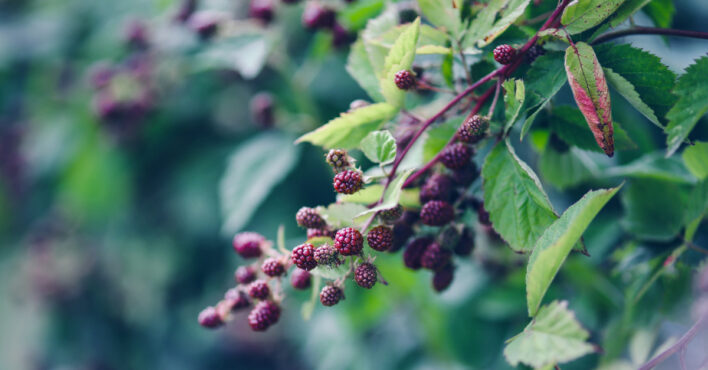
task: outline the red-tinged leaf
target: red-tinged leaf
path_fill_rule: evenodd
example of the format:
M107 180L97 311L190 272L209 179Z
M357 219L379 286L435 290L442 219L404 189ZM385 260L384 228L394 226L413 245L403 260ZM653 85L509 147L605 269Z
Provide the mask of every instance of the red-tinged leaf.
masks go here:
M570 46L566 49L565 66L568 80L576 102L587 122L597 143L608 156L612 157L614 153L614 144L610 97L604 73L591 46L585 43L580 42Z

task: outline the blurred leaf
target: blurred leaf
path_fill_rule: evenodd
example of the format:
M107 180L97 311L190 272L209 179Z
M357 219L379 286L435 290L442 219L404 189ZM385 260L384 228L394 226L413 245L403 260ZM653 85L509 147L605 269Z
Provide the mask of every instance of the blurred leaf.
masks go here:
M351 46L346 68L348 72L367 93L374 101L379 102L384 100L380 87L376 72L370 61L365 45L361 38Z
M571 149L565 152L561 153L552 148L547 147L540 157L538 164L540 174L544 180L561 190L577 185L593 178L598 170L596 165L591 158L581 151Z
M681 183L695 183L696 180L687 169L682 161L677 158L666 158L660 153L649 153L630 163L620 166L611 167L605 171L605 176L610 177L625 177L655 179Z
M708 57L704 56L696 60L695 63L688 67L683 75L679 77L674 91L679 98L675 105L667 114L669 121L666 131L668 135L667 140L667 156L671 155L679 148L681 144L688 136L697 122L708 110Z
M210 43L196 56L197 64L203 68L223 68L232 69L240 73L243 78L248 79L252 79L258 75L266 62L268 53L270 48L270 44L261 30L241 30L241 32L217 39Z
M477 44L480 48L490 44L492 42L499 36L522 15L530 2L530 0L506 0L502 11L500 12L501 18L496 21Z
M365 29L361 34L361 38L363 42L370 61L370 65L374 68L375 76L379 79L383 77L385 58L389 51L389 48L375 41L388 31L398 26L398 11L395 6L389 5L386 10L377 17L369 21Z
M599 24L617 10L624 0L579 0L572 3L565 9L561 18L561 23L566 26L567 31L571 34L576 34L589 29Z
M593 346L587 342L589 334L580 324L575 317L574 313L567 308L567 301L555 301L541 308L536 318L517 336L509 340L504 352L504 356L513 367L521 363L537 368L571 361L594 351Z
M357 215L355 219L357 223L366 221L365 220L369 217L377 212L395 207L399 203L402 192L402 186L406 179L413 173L414 169L409 169L400 173L393 179L384 193L383 200L379 205Z
M461 26L460 9L454 6L454 1L426 0L417 0L418 4L422 13L434 26L445 29L449 33L454 36L458 34Z
M566 210L551 226L547 228L536 242L528 263L526 279L527 301L529 314L532 318L537 314L544 295L576 242L580 240L584 231L599 212L621 187L621 185L615 188L592 191L585 194L581 199Z
M631 16L635 14L639 10L648 4L652 0L626 0L608 19L608 21L600 28L604 30L609 27L615 28L620 25Z
M506 107L505 114L506 122L504 131L507 132L514 124L520 112L525 100L525 86L522 80L509 79L504 82L503 85L505 91L504 100Z
M534 61L526 75L525 84L526 95L525 104L525 110L527 117L521 129L521 140L527 134L535 118L546 105L565 83L567 79L564 67L563 57L561 53L551 52L538 58Z
M310 271L311 274L315 276L330 280L335 280L340 278L344 276L349 270L349 266L346 262L336 266L323 266L321 265Z
M307 302L303 303L301 311L304 322L310 320L315 308L318 301L320 288L321 284L321 275L314 275L312 279L311 286L311 294L310 298Z
M570 145L576 146L581 149L588 150L601 153L602 151L598 146L591 132L587 130L587 125L580 110L574 107L565 105L554 107L549 119L550 126L553 132L557 134L561 139ZM614 132L615 140L615 148L618 150L627 150L636 149L636 144L631 140L626 132L615 122Z
M671 0L652 0L644 9L644 11L652 20L657 27L666 28L671 27L675 11L674 2Z
M384 186L380 184L372 184L353 194L349 195L339 195L338 200L342 202L348 202L368 205L377 201L381 198ZM419 188L408 188L402 190L399 202L402 206L409 208L420 208L419 195Z
M386 164L392 162L396 156L396 142L390 132L386 130L381 131L374 131L369 133L361 142L361 149L368 159L376 163Z
M327 149L334 148L349 149L358 147L361 141L368 133L377 129L381 126L383 122L394 116L396 112L396 108L387 103L373 104L343 113L338 117L330 121L326 124L302 136L296 140L296 143L307 142L321 146Z
M467 30L467 34L464 35L464 40L463 47L472 47L476 46L477 42L483 39L487 35L488 35L493 28L496 17L499 13L510 0L491 0L475 16Z
M462 122L463 117L455 117L439 125L433 127L428 130L423 147L423 159L425 162L429 161L439 153L456 133Z
M402 70L410 70L415 56L415 52L420 30L420 18L418 18L403 31L389 51L384 63L384 66L380 82L381 86L381 90L387 102L397 108L402 108L405 96L405 92L397 87L394 81L395 74Z
M686 148L682 154L683 160L686 166L691 172L695 176L699 179L705 179L708 175L708 142L698 142L693 145Z
M437 54L441 54L446 55L451 53L452 49L451 48L435 45L425 45L418 47L416 50L416 54L421 55Z
M299 159L300 150L292 144L292 138L284 134L267 132L259 135L239 145L229 158L227 167L219 185L220 202L224 219L221 231L226 235L230 235L240 230L250 219L258 207L274 187L287 176Z
M337 17L348 30L358 30L366 26L367 21L377 16L382 11L384 4L384 0L362 0L341 8L338 12Z

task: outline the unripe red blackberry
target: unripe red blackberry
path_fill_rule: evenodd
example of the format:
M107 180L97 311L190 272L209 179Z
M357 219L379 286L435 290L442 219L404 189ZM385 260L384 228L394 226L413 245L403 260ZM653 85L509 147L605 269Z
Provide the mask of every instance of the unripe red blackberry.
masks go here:
M435 272L432 279L432 284L435 291L439 292L443 291L449 287L454 277L454 268L452 264L448 264L448 265L441 269Z
M308 228L307 231L307 238L308 240L313 238L322 237L328 237L332 238L334 236L332 231L328 230L329 229Z
M300 269L309 271L317 267L317 263L314 258L315 247L311 244L304 243L298 246L293 249L291 256L293 263Z
M248 284L252 282L256 279L256 273L255 269L251 266L239 266L235 272L235 279L237 283L242 284Z
M223 321L215 308L210 306L202 310L198 316L198 321L200 325L206 328L216 328L222 325Z
M306 228L310 228L317 229L326 227L326 222L324 220L319 214L316 209L307 207L301 207L296 214L296 221L299 226Z
M291 283L294 289L303 290L309 288L311 284L311 275L308 271L300 269L295 269L291 276Z
M308 1L305 7L305 9L302 15L302 22L304 27L308 29L313 30L324 28L330 28L334 26L336 14L332 9L325 7L314 1Z
M331 166L335 173L341 172L347 169L350 165L349 158L347 152L343 149L331 149L326 156L326 162Z
M230 288L225 294L224 299L229 302L230 309L233 311L236 311L244 308L250 306L250 301L248 295L244 292L236 288Z
M249 13L251 17L260 21L265 24L268 24L273 18L274 13L273 8L272 0L251 0L250 5Z
M325 244L320 246L315 250L314 254L314 258L318 265L329 266L333 265L338 264L338 257L339 253L336 248L328 244Z
M370 247L375 250L380 251L385 251L392 247L393 241L393 230L385 225L380 225L373 228L368 232L367 237L367 241Z
M260 301L249 314L248 319L249 325L253 331L264 331L278 321L281 313L280 307L275 303L271 301Z
M377 281L377 271L376 267L372 264L367 262L361 264L356 268L354 277L355 281L359 286L364 288L369 289L373 287Z
M458 169L453 170L453 179L455 183L459 186L467 187L479 177L479 173L478 169L476 165L472 160L466 166Z
M452 181L449 176L437 173L429 177L421 188L419 196L421 203L425 203L431 200L441 200L448 201L452 194Z
M274 114L274 101L272 95L266 92L260 92L252 97L249 103L250 111L252 120L260 127L265 129L270 128L274 125L275 121Z
M285 272L285 267L282 262L274 258L267 258L261 266L261 271L268 276L273 277L277 277L283 275Z
M487 131L489 128L489 121L485 117L478 115L473 115L473 116L465 120L459 129L458 128L457 136L460 140L464 142L473 144L477 142L485 136Z
M416 85L416 79L412 72L408 70L402 70L397 72L394 77L394 81L397 87L402 90L408 90L414 88Z
M448 249L442 247L437 243L430 243L424 252L421 257L421 266L427 269L435 271L439 270L447 265L450 261L452 256L452 252Z
M431 226L441 226L446 224L454 219L454 209L448 202L434 200L426 203L423 206L420 213L421 219L424 224Z
M252 258L259 257L262 253L261 247L265 242L265 238L261 235L257 233L251 232L243 232L235 235L233 241L233 248L241 257L246 258Z
M403 261L405 266L412 269L416 270L421 268L421 258L427 247L434 241L430 238L426 237L422 237L412 240L407 246L403 253Z
M403 207L398 203L395 207L383 210L379 212L378 216L383 222L390 223L397 221L401 217L403 213Z
M466 144L461 143L455 143L448 146L442 150L440 158L441 163L447 168L452 169L458 169L467 166L473 153L472 149Z
M363 185L362 175L358 171L350 170L346 170L336 174L333 181L333 185L334 189L337 193L346 194L351 194L355 193L361 189Z
M414 231L411 226L406 223L398 221L393 227L393 240L392 247L388 249L388 252L392 253L396 252L402 248L405 244L408 239L412 236Z
M267 283L263 280L255 280L249 287L248 292L249 296L253 298L262 300L267 299L270 295L270 289Z
M356 255L360 254L363 248L363 237L359 231L351 227L347 227L337 231L334 241L334 246L342 256Z
M545 54L545 50L542 45L537 44L535 44L529 48L526 54L529 63L531 63L534 61L540 56Z
M331 285L327 285L321 290L320 297L320 302L325 306L332 306L338 303L343 297L343 293L341 289L337 287Z
M493 51L494 59L501 64L506 65L511 63L516 55L516 49L507 44L503 44L496 47Z

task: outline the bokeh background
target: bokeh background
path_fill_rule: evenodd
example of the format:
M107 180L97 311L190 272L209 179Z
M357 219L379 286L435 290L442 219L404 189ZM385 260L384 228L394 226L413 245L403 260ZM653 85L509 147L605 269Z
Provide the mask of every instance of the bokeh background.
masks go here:
M385 256L378 260L390 287L376 286L371 292L349 289L346 301L331 310L318 307L311 321L301 319L300 303L308 299L309 291L290 294L280 323L264 334L253 334L240 315L227 327L213 332L199 327L196 318L201 308L216 301L233 283L233 270L241 263L230 247L230 238L236 230L254 230L274 240L278 225L284 225L290 246L304 236L293 222L298 207L332 203L331 175L318 148L291 145L294 138L346 110L352 100L366 96L345 71L347 47L333 47L331 34L307 32L300 24L302 6L276 6L276 20L267 28L247 18L247 0L204 0L198 5L205 17L229 18L221 30L230 36L211 43L199 36L198 24L178 20L183 2L175 0L0 0L0 369L283 369L506 368L500 352L504 342L526 324L523 268L506 271L516 257L502 251L501 264L470 261L460 264L454 285L442 295L432 294L428 274L405 272L399 256ZM589 268L603 264L601 252L590 263L572 258L557 285L557 295L571 298L571 306L589 330L605 326L623 286L613 283L610 265L606 277ZM662 38L636 39L636 44L659 54L677 72L706 51L705 42L674 41L670 49ZM702 0L678 1L674 26L700 30L708 17L708 3ZM360 29L383 8L383 1L362 0L339 15L350 30ZM607 251L617 244L618 226L594 224L585 238L592 250ZM275 101L274 126L253 120L251 101L260 92L269 92ZM678 278L661 283L660 290L673 289L677 298L690 289L690 281ZM595 365L593 355L572 366L584 369ZM674 302L657 302L670 315ZM580 294L573 289L594 284ZM705 337L694 344L706 349Z

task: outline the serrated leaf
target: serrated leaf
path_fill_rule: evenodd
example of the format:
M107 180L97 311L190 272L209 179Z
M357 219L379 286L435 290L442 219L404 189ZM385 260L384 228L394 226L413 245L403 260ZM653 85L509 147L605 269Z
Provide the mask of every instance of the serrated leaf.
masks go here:
M576 319L572 311L568 310L566 301L555 301L546 306L542 307L537 316L521 333L510 340L504 350L504 356L513 367L521 363L537 368L571 361L594 351L593 346L587 342L589 334Z
M379 102L385 100L380 90L380 86L376 71L371 64L363 39L358 39L351 47L347 62L346 68L348 72L367 93L374 101Z
M379 128L384 122L392 117L396 114L396 108L387 103L377 103L356 109L352 111L343 113L338 117L330 121L326 124L302 136L296 140L296 143L307 142L327 148L336 148L349 149L358 147L362 139L371 132Z
M569 84L576 102L596 140L598 144L610 158L614 155L614 141L609 92L602 68L599 63L592 48L586 43L578 42L577 44L569 46L566 50L565 66Z
M371 204L379 200L383 192L383 185L377 184L373 184L353 194L347 195L338 195L338 201L345 202L357 203L366 205ZM402 190L399 200L399 203L406 208L420 208L419 193L419 188L407 188ZM358 214L365 211L363 208Z
M461 25L460 8L454 6L453 1L427 0L418 0L418 4L423 15L434 25L441 28L445 28L450 35L456 35L459 33Z
M507 79L503 84L504 90L505 90L504 101L506 106L505 113L506 122L504 131L508 132L516 121L523 106L525 99L525 86L522 80Z
M564 67L563 57L561 53L551 52L536 59L527 73L525 82L526 90L525 109L527 117L521 129L521 140L527 134L535 118L539 113L565 83L567 79Z
M497 145L488 155L483 166L482 173L484 190L485 208L490 213L490 219L494 228L509 245L512 249L518 252L529 252L538 238L544 231L557 217L553 210L552 206L535 173L522 161L515 154L510 144L506 141Z
M632 84L626 79L609 68L603 68L607 81L638 111L653 123L661 128L661 124L651 108L645 103L644 103Z
M495 22L491 27L477 43L480 48L490 44L493 41L499 36L523 14L530 2L530 0L509 0L511 1L506 1L500 19Z
M666 129L667 135L667 156L671 155L679 148L681 144L688 136L698 121L708 110L708 57L703 56L694 62L678 80L674 91L679 98L675 105L667 114L669 123Z
M602 152L602 150L598 147L592 134L587 130L587 126L582 114L577 108L563 105L554 107L549 119L550 127L563 141L570 145L576 146L581 149ZM631 150L637 147L635 143L630 139L628 135L616 121L614 124L615 148L618 150Z
M402 192L402 185L414 170L415 169L409 169L400 173L393 179L384 193L383 200L379 205L361 213L355 218L355 222L364 222L373 214L377 212L395 207L399 203Z
M625 0L577 0L566 7L561 18L561 22L570 34L576 34L584 31L596 26L615 12Z
M405 92L397 87L394 81L395 74L402 70L410 70L415 57L416 46L418 41L420 26L420 18L418 18L403 31L389 51L384 63L384 67L380 81L381 90L388 103L395 107L402 108L405 96Z
M353 219L358 215L367 209L364 205L353 203L334 203L326 207L317 207L318 212L328 224L335 228L339 228L349 226L351 226Z
M263 133L243 143L230 155L227 168L220 182L219 187L220 202L224 221L222 227L223 234L231 235L240 230L248 221L261 203L267 196L273 187L285 178L298 160L300 150L291 143L292 138L285 135L273 133ZM252 181L255 177L259 181Z
M708 175L708 142L698 142L693 145L686 148L682 154L683 160L686 166L691 172L695 176L699 179L705 179Z
M390 132L386 130L381 131L375 131L371 132L361 141L360 146L362 151L368 159L375 163L379 163L384 164L392 162L396 156L396 142Z
M536 242L528 264L526 278L527 304L529 314L532 318L537 314L542 300L547 290L575 243L579 241L587 227L604 206L615 194L620 189L621 185L615 188L592 191L585 194L581 199L566 210L552 225L547 228Z
M491 31L495 23L495 20L498 14L508 2L510 0L490 0L483 9L479 11L471 23L467 30L467 34L464 36L463 47L473 47Z

